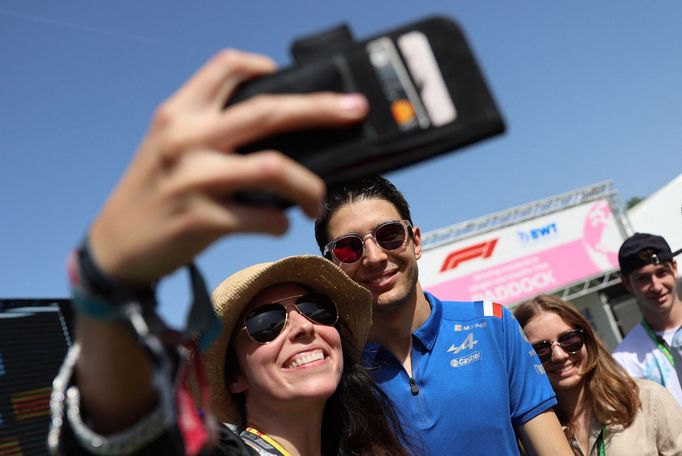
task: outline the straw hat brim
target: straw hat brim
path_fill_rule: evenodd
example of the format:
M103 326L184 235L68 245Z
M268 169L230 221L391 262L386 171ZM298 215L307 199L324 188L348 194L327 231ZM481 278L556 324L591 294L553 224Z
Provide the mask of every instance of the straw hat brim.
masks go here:
M256 295L270 286L282 283L294 283L302 285L314 291L326 294L332 298L338 307L339 317L351 331L355 345L360 351L366 342L371 323L371 293L348 277L342 270L330 261L320 256L310 255L288 257L275 262L257 264L242 270L230 276L217 287L212 294L213 307L223 326L221 333L205 353L204 359L213 412L219 421L241 425L242 417L227 386L225 376L225 362L228 345L244 310ZM353 353L352 357L359 359L360 353Z

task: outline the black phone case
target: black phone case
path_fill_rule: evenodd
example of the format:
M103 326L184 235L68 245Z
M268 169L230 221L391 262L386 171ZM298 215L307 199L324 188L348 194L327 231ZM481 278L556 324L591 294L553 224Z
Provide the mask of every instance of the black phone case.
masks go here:
M503 120L463 33L452 20L442 17L432 17L356 42L346 25L295 41L291 49L296 64L273 75L250 81L243 85L229 101L228 106L261 93L306 93L320 91L361 92L369 99L370 111L363 123L347 128L297 131L274 136L242 148L239 152L244 153L267 149L279 150L304 165L323 178L330 187L347 181L398 169L462 147L503 132L505 128ZM413 31L421 32L428 40L457 113L456 118L448 124L409 131L401 131L391 112L391 104L386 96L382 82L371 62L366 48L368 43L385 36L395 42L402 36ZM284 207L290 204L275 195L257 191L238 195L241 201L258 204L273 204ZM413 84L418 88L420 83L410 74Z

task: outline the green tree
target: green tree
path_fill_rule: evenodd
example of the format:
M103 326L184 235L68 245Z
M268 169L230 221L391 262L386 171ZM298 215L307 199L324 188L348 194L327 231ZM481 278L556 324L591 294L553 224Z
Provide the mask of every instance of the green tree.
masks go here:
M628 210L630 209L642 201L643 201L644 198L638 197L637 196L630 198L626 203L626 209Z

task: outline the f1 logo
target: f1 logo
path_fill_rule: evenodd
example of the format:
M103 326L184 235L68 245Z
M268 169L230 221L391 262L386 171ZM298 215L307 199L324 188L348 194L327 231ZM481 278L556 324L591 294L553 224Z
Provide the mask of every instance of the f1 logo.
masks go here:
M491 256L498 240L497 238L460 249L450 253L442 264L440 272L444 272L455 268L461 263L478 258L487 258Z

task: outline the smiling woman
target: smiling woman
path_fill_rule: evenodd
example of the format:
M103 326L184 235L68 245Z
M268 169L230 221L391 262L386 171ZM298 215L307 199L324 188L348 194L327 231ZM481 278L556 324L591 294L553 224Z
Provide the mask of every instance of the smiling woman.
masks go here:
M258 264L231 275L218 286L211 298L216 315L222 323L220 333L202 355L195 345L190 345L188 366L198 368L189 385L196 403L204 406L200 414L191 406L178 400L179 415L178 430L183 433L184 447L175 443L173 433L154 425L162 405L140 420L131 419L135 426L118 429L115 434L87 429L77 405L67 402L69 420L60 438L60 447L68 454L82 454L103 446L109 454L195 454L201 448L201 454L240 455L405 455L406 439L391 402L360 364L361 347L365 344L372 319L371 294L353 281L339 268L323 257L309 255L288 257L275 262ZM202 426L198 418L211 411L221 424L217 439L209 437L211 425ZM190 370L181 361L176 381L179 399L189 391L182 380ZM68 377L61 374L56 383L68 383ZM202 445L192 447L192 440L202 438ZM75 385L61 396L75 393ZM209 392L209 401L204 400L204 390ZM83 401L86 407L94 401Z
M542 295L517 307L514 313L539 357L557 396L556 414L566 429L567 436L576 455L630 454L645 455L677 455L682 451L682 410L668 391L656 383L646 380L632 379L615 361L586 319L570 304L554 296Z
M391 405L359 364L360 349L365 343L371 322L370 294L325 258L314 256L297 256L249 267L227 278L214 292L212 298L217 313L223 324L223 331L206 353L205 364L214 412L219 420L238 425L241 439L259 450L271 446L286 454L364 454L403 454L398 438L401 432Z

